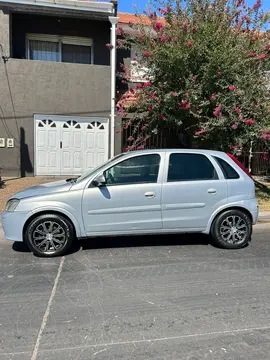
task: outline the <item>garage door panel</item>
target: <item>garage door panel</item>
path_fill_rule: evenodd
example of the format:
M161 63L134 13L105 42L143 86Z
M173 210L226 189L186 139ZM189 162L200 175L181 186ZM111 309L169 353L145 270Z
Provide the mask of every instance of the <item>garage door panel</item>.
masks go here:
M90 133L88 129L88 132L86 134L86 148L89 149L94 149L95 145L95 136L94 132Z
M104 151L105 147L105 136L104 132L100 132L99 133L98 132L96 137L97 141L97 148L99 149L103 149Z
M73 144L74 148L81 149L83 144L82 143L82 132L75 131L73 134Z
M49 147L55 148L59 146L58 142L57 141L57 132L54 130L49 130L48 133L49 136L48 137Z
M80 175L85 172L90 171L108 159L108 120L77 117L56 116L46 115L35 115L36 131L36 175Z
M46 145L46 132L43 130L38 129L37 139L38 145L39 143L39 148L47 146Z

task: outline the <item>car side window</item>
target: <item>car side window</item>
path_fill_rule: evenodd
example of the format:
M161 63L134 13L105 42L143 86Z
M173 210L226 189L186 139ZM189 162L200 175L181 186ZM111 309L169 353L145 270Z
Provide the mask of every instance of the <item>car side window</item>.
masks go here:
M160 155L156 154L150 154L148 155L143 155L130 158L123 161L115 165L109 169L104 173L106 180L106 185L124 185L140 183L157 183L160 161Z
M214 180L219 179L215 168L208 158L205 155L199 154L179 153L175 153L170 155L167 182L189 181L210 180Z
M216 160L220 167L224 175L225 179L239 179L240 177L238 173L233 168L233 167L224 160L218 157L214 156L215 161Z

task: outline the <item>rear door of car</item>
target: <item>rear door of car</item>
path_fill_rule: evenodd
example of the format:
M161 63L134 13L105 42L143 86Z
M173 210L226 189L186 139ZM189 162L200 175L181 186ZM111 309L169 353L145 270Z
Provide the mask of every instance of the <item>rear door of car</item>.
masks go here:
M164 229L183 229L183 231L188 229L201 230L205 229L212 214L219 207L226 202L227 196L227 185L222 172L214 159L209 155L203 153L187 152L167 152L166 156L165 165L164 181L162 189L162 220Z

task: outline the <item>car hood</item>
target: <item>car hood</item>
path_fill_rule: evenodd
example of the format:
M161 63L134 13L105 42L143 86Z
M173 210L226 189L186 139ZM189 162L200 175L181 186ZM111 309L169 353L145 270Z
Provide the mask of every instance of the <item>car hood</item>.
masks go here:
M66 180L62 180L60 181L52 182L43 184L38 186L31 187L23 190L13 195L12 198L21 199L30 197L56 193L70 190L73 184L70 182L66 182Z

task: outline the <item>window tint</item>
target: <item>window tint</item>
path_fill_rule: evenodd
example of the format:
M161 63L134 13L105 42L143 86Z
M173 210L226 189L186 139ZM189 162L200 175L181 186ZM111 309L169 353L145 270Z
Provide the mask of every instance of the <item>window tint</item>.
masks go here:
M206 156L199 154L171 154L169 162L168 182L183 181L213 180L218 178L215 168Z
M131 158L123 161L112 167L105 172L105 177L108 185L121 185L141 183L156 183L157 181L159 168L160 158L159 154L152 154L150 155L144 155Z
M223 173L225 178L228 179L238 179L240 177L238 173L234 170L230 164L229 164L224 160L218 157L214 157L215 159L218 163Z

